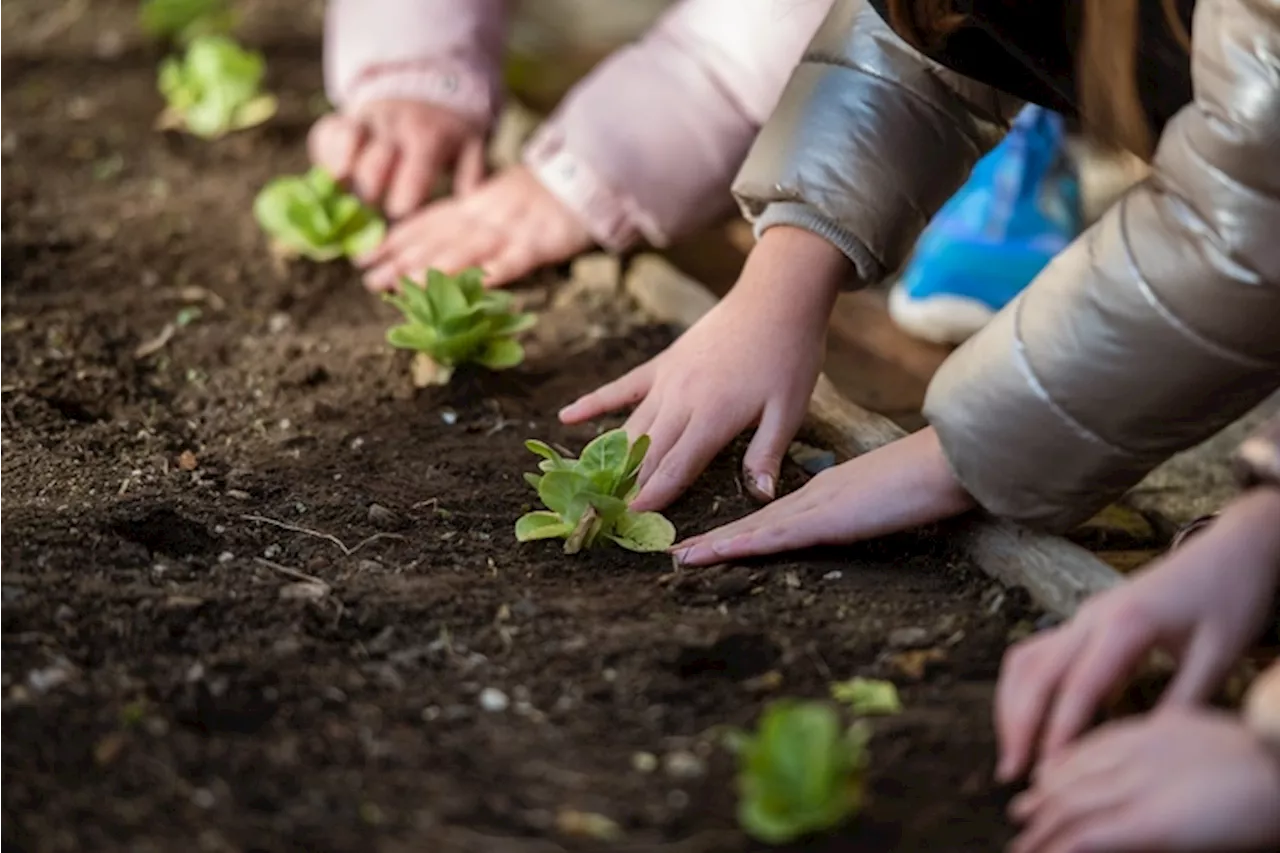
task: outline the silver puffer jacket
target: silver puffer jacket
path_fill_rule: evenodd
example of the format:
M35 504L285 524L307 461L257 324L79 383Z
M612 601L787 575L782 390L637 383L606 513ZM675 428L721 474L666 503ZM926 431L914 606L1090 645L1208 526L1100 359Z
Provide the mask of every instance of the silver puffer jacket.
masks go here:
M930 385L925 410L960 481L988 511L1038 527L1061 531L1090 517L1169 455L1207 438L1280 387L1280 0L1199 0L1194 17L1192 71L1195 96L1162 131L1149 178L1132 189L984 329L949 358ZM734 193L761 230L775 224L798 225L822 235L850 256L863 283L874 282L901 266L920 230L1007 126L1019 103L1003 93L944 69L907 46L869 7L838 0L739 174Z

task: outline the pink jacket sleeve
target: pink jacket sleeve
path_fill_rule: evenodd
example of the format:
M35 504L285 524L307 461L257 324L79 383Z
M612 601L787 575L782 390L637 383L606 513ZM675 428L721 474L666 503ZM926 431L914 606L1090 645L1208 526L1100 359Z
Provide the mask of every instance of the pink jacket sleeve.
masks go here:
M396 98L426 101L453 109L486 130L496 112L501 96L501 61L505 31L505 0L330 0L327 9L324 50L325 82L329 100L341 110L352 111L371 101Z
M580 216L594 238L604 247L621 250L642 237L660 246L732 207L730 184L757 131L771 113L790 74L828 10L831 0L683 0L670 9L640 42L615 53L574 89L525 149L525 161L542 183Z

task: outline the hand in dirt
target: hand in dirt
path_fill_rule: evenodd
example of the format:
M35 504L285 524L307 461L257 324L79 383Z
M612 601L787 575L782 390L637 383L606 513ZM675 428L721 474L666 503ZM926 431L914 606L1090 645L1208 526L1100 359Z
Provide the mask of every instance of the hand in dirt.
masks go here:
M451 110L424 102L388 99L366 103L353 116L335 112L320 119L309 133L308 146L312 162L324 168L369 204L381 205L390 219L403 218L419 208L428 198L440 175L453 171L455 193L464 194L475 188L484 177L485 133Z
M501 286L524 276L541 266L560 262L591 246L592 240L578 216L550 193L526 167L518 166L504 170L467 195L439 200L393 228L380 247L357 262L366 269L365 285L373 290L394 289L401 276L417 276L432 266L451 274L473 265L483 268L489 286Z
M973 507L973 500L954 478L933 430L928 428L819 474L800 490L740 520L676 544L672 550L683 565L705 565L821 545L845 544L873 538L959 514Z
M751 254L739 280L728 296L661 354L613 382L573 402L559 413L563 423L580 423L627 406L638 404L624 426L632 439L647 433L652 441L640 475L641 490L632 504L637 511L660 509L676 499L741 430L758 425L744 460L744 481L757 499L773 499L782 457L802 421L824 357L827 322L842 279L848 275L847 262L837 250L817 236L797 228L777 227L768 230Z
M1123 686L1150 651L1160 648L1180 661L1179 672L1161 700L1165 705L1186 705L1206 698L1265 624L1280 569L1280 490L1255 490L1233 503L1214 523L1131 580L1088 601L1070 622L1021 642L1006 653L996 693L995 716L1000 752L997 777L1011 782L1028 770L1038 746L1040 755L1051 758L1088 725L1105 699Z
M1009 848L1010 853L1065 853L1069 851L1164 851L1280 849L1280 759L1236 718L1214 712L1175 709L1109 724L1040 766L1034 786L1011 803L1010 815L1026 826Z

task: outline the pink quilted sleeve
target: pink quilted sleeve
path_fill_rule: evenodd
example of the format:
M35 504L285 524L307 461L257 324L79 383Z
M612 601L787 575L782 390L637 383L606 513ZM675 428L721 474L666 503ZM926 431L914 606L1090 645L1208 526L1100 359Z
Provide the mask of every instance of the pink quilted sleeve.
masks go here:
M643 238L660 246L731 208L730 183L759 127L768 118L790 74L830 6L830 0L683 0L670 9L643 40L614 54L578 85L525 149L525 161L547 188L579 215L599 244L617 251Z
M431 102L457 111L482 128L489 127L501 99L501 61L505 31L505 0L329 0L326 18L324 60L326 91L331 102L343 111L356 111L362 104L381 99L411 99Z

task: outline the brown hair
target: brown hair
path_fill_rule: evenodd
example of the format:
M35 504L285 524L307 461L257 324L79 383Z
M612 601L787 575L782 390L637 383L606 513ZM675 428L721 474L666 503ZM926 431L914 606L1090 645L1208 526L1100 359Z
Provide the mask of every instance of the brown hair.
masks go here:
M1152 130L1140 100L1137 83L1137 42L1139 35L1139 0L1084 0L1081 40L1078 52L1078 82L1082 121L1087 131L1101 141L1126 148L1148 159L1153 150ZM955 11L952 0L889 0L890 25L906 40L918 49L936 48L947 35L963 24L966 16ZM1163 11L1174 36L1185 49L1190 50L1191 39L1178 13L1176 0L1162 0Z

